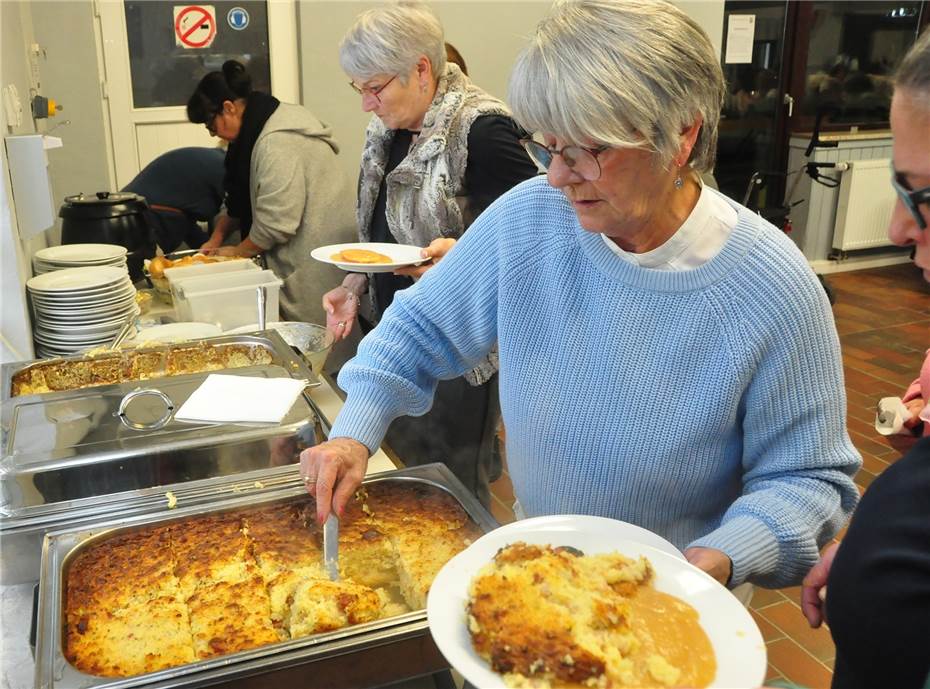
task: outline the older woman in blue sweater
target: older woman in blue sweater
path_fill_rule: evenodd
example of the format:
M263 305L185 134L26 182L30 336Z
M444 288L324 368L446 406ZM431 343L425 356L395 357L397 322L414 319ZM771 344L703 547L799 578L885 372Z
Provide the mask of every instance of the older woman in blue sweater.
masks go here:
M671 4L636 0L557 2L518 60L511 79L510 100L517 120L543 140L524 144L548 175L525 182L495 202L440 264L397 298L338 379L349 396L327 442L303 452L301 469L318 503L318 518L343 510L392 419L428 410L437 381L460 376L499 342L501 404L507 432L507 457L517 499L527 515L576 513L606 516L638 524L671 540L695 564L731 587L748 581L771 587L797 584L818 557L818 548L843 526L859 495L851 479L861 462L845 430L845 397L838 339L827 299L801 254L781 232L742 206L702 185L698 173L712 168L724 83L715 50L699 26Z

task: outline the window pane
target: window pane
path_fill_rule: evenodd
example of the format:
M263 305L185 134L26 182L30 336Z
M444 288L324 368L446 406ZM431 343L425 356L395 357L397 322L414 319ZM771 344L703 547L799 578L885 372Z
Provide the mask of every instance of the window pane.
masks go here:
M753 172L773 171L776 166L776 118L781 117L784 110L779 97L786 4L783 0L757 1L739 1L729 0L725 3L724 34L732 15L752 15L756 18L751 62L743 64L726 63L722 65L728 89L728 94L722 110L719 130L718 151L715 174L720 190L735 199L742 199ZM750 199L750 206L757 201L762 206L764 199ZM766 184L773 181L769 178L765 178Z
M216 28L211 46L201 48L186 48L176 44L174 22L174 8L186 5L175 0L126 0L125 8L134 108L177 106L185 105L200 79L208 72L220 70L226 60L235 59L245 64L251 76L254 89L270 92L270 70L266 3L262 1L217 0L201 5L215 8ZM237 7L245 9L249 18L247 26L241 30L232 29L227 18L229 11Z
M802 114L815 116L819 110L824 112L825 121L847 124L887 123L892 91L892 76L900 60L915 40L920 7L920 2L815 2L809 42Z

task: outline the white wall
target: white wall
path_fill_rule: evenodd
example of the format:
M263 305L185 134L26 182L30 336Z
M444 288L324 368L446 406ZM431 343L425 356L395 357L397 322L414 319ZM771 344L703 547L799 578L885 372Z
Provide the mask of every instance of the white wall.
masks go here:
M0 5L0 54L0 86L15 85L23 103L24 110L22 125L8 129L4 111L3 116L3 135L36 133L28 109L29 90L31 86L24 34L32 29L29 22L29 3L1 0ZM24 16L27 22L24 27Z
M10 180L5 146L0 146L0 156L2 171L0 178L0 362L31 359L33 354L23 280L29 275L27 253L45 245L41 237L24 247L20 240L15 216L14 203L10 190ZM8 127L4 108L0 108L0 129L3 135L35 133L34 126L28 111L30 81L24 33L28 31L28 17L24 28L24 12L29 13L25 3L2 0L0 4L0 86L15 85L24 104L23 122L19 127Z
M58 126L52 135L63 139L63 148L48 151L49 169L55 206L59 207L66 195L115 189L109 169L106 119L101 94L92 0L44 0L29 3L35 40L45 51L39 62L42 95L55 100L64 107L55 117L39 121L38 129L45 132L68 119L70 124ZM56 228L50 235L50 243L57 244L60 240L60 219L56 219Z
M299 32L303 104L333 128L334 136L341 146L340 158L346 172L356 179L368 115L362 112L360 98L351 90L338 62L338 45L345 32L359 13L380 3L368 2L321 0L299 0ZM480 86L499 98L506 99L507 85L512 64L539 22L547 12L552 3L535 0L500 1L466 0L442 0L432 5L443 23L447 40L458 48L467 63L470 77ZM719 55L722 40L724 0L690 0L676 3L698 21L710 37Z

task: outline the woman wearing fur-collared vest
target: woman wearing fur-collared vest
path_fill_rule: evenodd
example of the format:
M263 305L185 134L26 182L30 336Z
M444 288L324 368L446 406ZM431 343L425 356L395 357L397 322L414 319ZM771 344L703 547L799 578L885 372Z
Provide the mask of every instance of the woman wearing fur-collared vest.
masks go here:
M340 45L340 61L366 112L373 113L361 159L357 214L361 242L391 242L421 246L428 263L392 273L349 273L342 284L323 296L328 328L340 339L348 335L357 318L365 333L379 321L398 291L405 289L443 257L476 217L500 195L538 171L518 141L522 134L504 103L475 86L456 65L446 61L443 27L429 8L416 2L381 6L360 14ZM497 357L495 351L463 377L439 382L430 411L419 417L402 416L394 420L386 438L387 444L407 466L442 461L486 504L489 500L488 483L500 473L495 436L500 414L497 392Z

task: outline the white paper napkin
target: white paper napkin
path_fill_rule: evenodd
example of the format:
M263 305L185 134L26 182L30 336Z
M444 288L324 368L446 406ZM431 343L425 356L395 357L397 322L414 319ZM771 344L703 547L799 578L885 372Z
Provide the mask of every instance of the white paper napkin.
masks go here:
M176 420L223 423L278 423L283 419L306 386L308 381L285 378L260 378L245 376L210 374L174 415Z
M885 397L879 401L876 414L875 429L879 434L885 436L902 433L906 434L910 432L904 429L904 421L910 418L910 412L899 397Z

